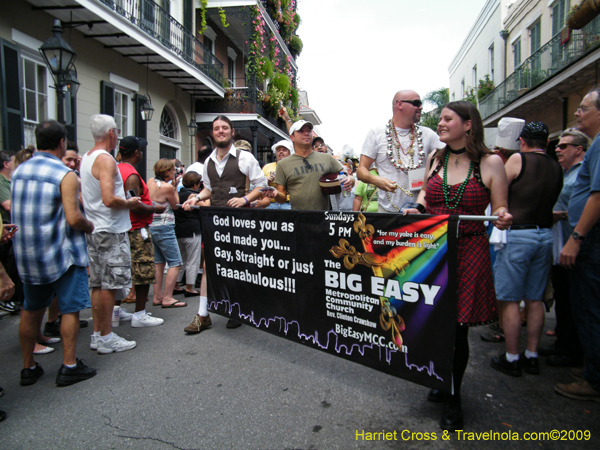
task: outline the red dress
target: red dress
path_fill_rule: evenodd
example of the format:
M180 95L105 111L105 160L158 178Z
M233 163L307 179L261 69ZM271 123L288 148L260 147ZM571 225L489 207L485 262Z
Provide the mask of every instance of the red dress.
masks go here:
M488 235L483 221L460 221L459 226L458 253L458 313L457 320L460 325L466 326L481 325L496 321L498 316L491 264ZM473 177L469 179L458 206L453 210L446 206L443 191L443 181L441 177L443 170L440 163L427 181L426 201L428 214L473 215L484 215L487 207L490 202L490 191L482 182L478 163L474 163ZM455 195L461 183L449 187L449 198Z

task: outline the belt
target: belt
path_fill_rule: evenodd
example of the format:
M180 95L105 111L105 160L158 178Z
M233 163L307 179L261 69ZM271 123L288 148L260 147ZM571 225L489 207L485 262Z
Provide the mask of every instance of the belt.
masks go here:
M550 229L551 227L542 226L534 225L513 225L509 228L512 230L516 230L533 229Z

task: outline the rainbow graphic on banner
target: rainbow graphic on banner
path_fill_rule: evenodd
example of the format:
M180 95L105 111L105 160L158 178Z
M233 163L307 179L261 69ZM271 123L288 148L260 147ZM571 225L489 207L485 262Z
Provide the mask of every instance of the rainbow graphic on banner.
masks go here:
M334 246L330 251L336 258L343 258L344 266L351 271L356 264L370 266L375 276L397 281L400 287L406 281L433 284L446 289L448 284L447 265L444 257L447 251L448 215L428 217L385 232L385 238L376 238L373 226L367 223L364 214L358 214L358 219L354 224L354 231L360 236L364 252L359 252L344 239L340 239L339 246ZM384 331L390 331L393 342L401 349L403 341L401 333L407 328L400 313L404 303L401 298L380 296L381 309L379 322ZM435 257L430 257L426 252L435 248Z

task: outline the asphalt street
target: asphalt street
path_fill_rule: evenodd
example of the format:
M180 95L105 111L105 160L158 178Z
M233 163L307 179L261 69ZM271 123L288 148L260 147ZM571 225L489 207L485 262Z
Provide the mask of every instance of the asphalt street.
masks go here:
M561 397L553 392L554 383L569 381L568 368L552 368L542 363L542 374L513 378L492 370L488 361L505 348L502 344L483 343L479 337L488 328L477 327L470 330L471 358L463 383L464 433L444 436L438 425L442 406L425 401L428 389L244 325L237 329L225 329L226 318L212 313L213 327L197 335L186 335L183 331L197 310L198 298L189 298L189 307L168 310L150 306L149 310L166 321L163 326L139 329L122 324L114 330L121 336L138 341L135 350L101 356L89 349L90 328L81 329L77 356L99 371L95 378L69 387L57 388L54 381L62 359L61 343L52 354L35 357L47 372L34 386L20 387L19 374L22 364L18 335L19 316L11 316L0 319L0 385L6 390L0 406L9 416L0 425L0 450L73 449L142 449L146 450L189 449L316 450L351 449L508 449L600 449L600 403L581 402ZM558 431L559 440L515 440L515 433L522 439L526 433L547 432ZM376 441L363 440L360 436L383 431L391 433ZM496 440L485 440L485 431L502 433ZM547 315L546 330L554 327L553 313ZM542 345L550 344L552 339L544 335ZM80 316L91 319L90 309Z

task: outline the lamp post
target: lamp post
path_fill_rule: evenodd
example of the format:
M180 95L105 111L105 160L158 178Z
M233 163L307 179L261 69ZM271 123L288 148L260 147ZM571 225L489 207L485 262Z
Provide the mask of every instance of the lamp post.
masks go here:
M63 31L60 20L55 19L52 30L54 35L46 40L39 49L46 65L51 72L57 92L58 110L58 122L65 124L64 113L64 94L63 90L66 86L70 91L75 96L80 83L77 80L75 67L73 63L77 56L75 52L62 36Z

